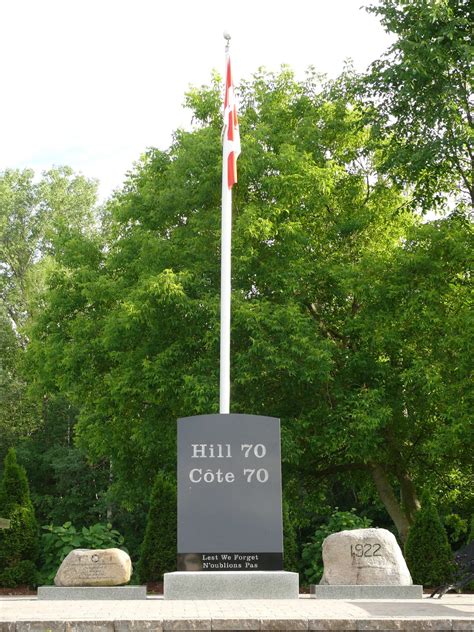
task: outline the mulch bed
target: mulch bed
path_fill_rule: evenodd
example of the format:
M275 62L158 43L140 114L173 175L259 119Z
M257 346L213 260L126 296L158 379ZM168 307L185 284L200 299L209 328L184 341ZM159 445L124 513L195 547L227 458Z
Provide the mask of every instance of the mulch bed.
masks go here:
M36 596L36 590L32 589L27 586L19 586L14 588L4 588L0 587L0 596L13 596L17 595L24 596Z

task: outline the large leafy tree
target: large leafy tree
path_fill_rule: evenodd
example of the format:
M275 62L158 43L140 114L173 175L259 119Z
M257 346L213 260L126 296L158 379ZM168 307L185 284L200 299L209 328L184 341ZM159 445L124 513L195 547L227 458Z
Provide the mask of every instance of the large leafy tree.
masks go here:
M382 165L397 181L412 184L415 200L426 210L432 210L436 206L445 202L446 196L474 208L474 132L472 4L467 0L382 0L368 9L379 17L386 30L395 36L395 40L385 56L374 63L365 83L374 107L372 113L378 132L388 140Z
M90 231L93 224L97 183L75 173L68 167L61 167L45 172L40 179L36 179L33 170L7 170L0 173L0 303L22 345L26 344L23 326L29 314L35 309L38 296L37 288L41 283L46 257L54 253L55 243L66 232L71 230Z
M377 171L383 152L376 147L359 100L351 98L352 75L322 87L314 75L298 83L287 69L276 75L260 73L240 87L242 152L234 201L232 376L232 410L281 416L285 476L303 496L325 476L355 476L371 483L404 539L419 505L417 490L433 482L445 486L454 469L466 463L465 451L455 452L467 430L468 330L467 300L469 227L460 217L421 227L397 184ZM169 151L149 150L107 210L107 243L72 232L56 251L56 266L50 278L45 310L37 320L31 347L31 364L43 390L64 393L79 409L78 439L94 459L111 458L115 492L129 509L142 502L157 470L175 470L175 419L180 416L217 411L218 395L220 199L220 90L217 84L192 91L187 100L196 118L193 132L178 131ZM450 332L440 341L441 323ZM454 453L444 453L446 440ZM451 333L462 328L462 339Z
M41 411L27 395L27 383L22 369L23 353L28 343L26 324L42 308L41 297L45 278L53 263L52 257L57 243L71 230L90 231L96 199L96 183L76 174L68 167L54 168L37 178L32 170L6 170L0 173L0 388L2 403L0 409L0 426L2 437L0 444L0 453L36 428L41 420Z
M38 517L42 522L63 521L82 512L80 520L96 520L100 504L101 473L87 465L85 458L73 445L73 430L75 419L75 410L67 400L55 393L32 395L27 391L34 380L28 380L24 368L25 351L28 345L28 327L43 308L42 297L46 278L54 268L54 253L71 234L93 234L97 218L95 207L97 183L73 172L69 167L53 168L37 177L32 170L5 170L0 175L0 456L4 455L10 446L16 446L20 460L27 467Z
M376 154L370 148L370 131L361 124L363 113L347 92L348 77L322 88L314 75L298 83L286 69L277 75L260 74L241 86L241 134L244 148L234 206L233 381L232 410L278 415L283 420L283 449L286 477L296 477L312 487L318 477L354 472L373 483L402 536L406 535L417 502L416 486L425 482L415 451L425 445L422 428L428 392L421 395L418 411L402 424L408 404L403 372L411 370L419 378L425 368L399 362L400 352L411 345L397 326L382 328L379 318L398 320L395 309L387 316L386 293L397 292L410 303L412 279L402 265L407 236L417 226L398 188L376 172ZM64 392L80 409L79 440L96 459L111 457L116 488L129 508L141 500L157 469L174 470L175 420L179 416L218 410L218 319L220 200L220 139L219 86L192 91L187 101L194 110L196 125L192 132L178 132L169 151L150 150L109 207L107 248L96 239L72 233L57 252L57 266L51 276L46 308L34 330L30 360L43 389ZM435 425L433 408L428 410L430 424ZM432 269L431 284L440 270Z

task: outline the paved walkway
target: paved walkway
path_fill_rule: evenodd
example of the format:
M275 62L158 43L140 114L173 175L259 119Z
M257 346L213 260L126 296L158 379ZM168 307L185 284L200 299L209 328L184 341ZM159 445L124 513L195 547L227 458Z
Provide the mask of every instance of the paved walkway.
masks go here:
M474 630L474 595L449 595L439 600L424 599L420 600L322 600L301 596L299 600L193 601L166 601L161 597L150 597L142 601L39 601L34 597L0 597L0 632L120 632L207 631L265 630L269 631L338 630L348 631L389 630L423 631L428 630Z

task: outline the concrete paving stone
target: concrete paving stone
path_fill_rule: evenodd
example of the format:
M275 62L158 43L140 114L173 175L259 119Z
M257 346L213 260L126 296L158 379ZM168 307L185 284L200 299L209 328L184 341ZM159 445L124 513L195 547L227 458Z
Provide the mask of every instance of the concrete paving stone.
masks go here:
M440 619L425 620L415 619L384 619L358 620L357 627L358 632L376 631L378 632L382 629L389 631L397 631L402 630L406 632L443 631L452 631L452 625L450 620Z
M114 632L114 625L113 621L70 621L66 622L65 632Z
M287 619L277 618L267 619L265 618L261 620L260 630L270 630L295 631L308 630L308 619Z
M353 632L357 632L357 622L352 619L342 619L332 618L328 619L308 620L308 631L336 631Z
M155 621L145 620L142 621L138 620L123 620L119 621L114 621L114 632L163 632L163 622L160 620Z
M16 623L15 632L65 632L65 621L18 621Z
M453 619L453 630L469 630L469 632L472 632L474 629L474 618L472 619Z
M472 632L474 629L474 619L473 618L469 619L452 619L452 631L467 631Z
M47 601L34 598L0 597L0 632L71 632L102 632L105 623L107 632L185 632L251 632L266 628L271 632L278 628L287 632L321 631L368 632L372 630L392 632L396 630L414 632L450 630L459 632L474 631L474 602L473 595L447 595L441 600L365 600L350 601L316 600L304 596L298 600L244 600L168 601L155 597L140 601Z
M220 631L218 632L231 631L260 630L260 619L235 618L212 618L211 625L213 631Z
M173 619L165 619L163 622L163 631L178 631L182 632L197 631L206 631L212 629L211 623L211 619L192 619L177 618Z

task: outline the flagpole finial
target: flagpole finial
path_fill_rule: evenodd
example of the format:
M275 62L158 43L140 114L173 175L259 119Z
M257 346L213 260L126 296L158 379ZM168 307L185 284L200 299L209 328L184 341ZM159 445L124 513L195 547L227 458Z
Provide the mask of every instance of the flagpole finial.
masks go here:
M229 49L230 42L231 38L230 34L226 31L224 31L223 36L226 41L226 51L230 50Z

